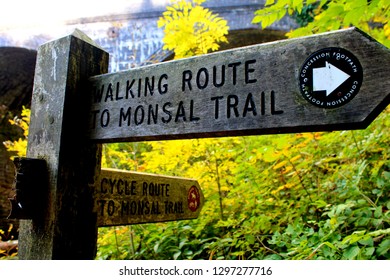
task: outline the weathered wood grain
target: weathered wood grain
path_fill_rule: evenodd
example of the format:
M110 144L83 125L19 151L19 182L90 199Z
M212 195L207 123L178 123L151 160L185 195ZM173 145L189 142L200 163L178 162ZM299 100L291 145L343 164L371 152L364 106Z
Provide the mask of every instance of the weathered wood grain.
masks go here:
M95 188L95 210L98 215L97 222L98 226L109 226L171 221L175 220L194 219L198 217L205 201L199 185L196 180L184 178L142 173L111 169L102 169L100 176Z
M93 212L93 187L100 170L101 148L99 144L91 144L85 137L85 130L87 125L85 80L90 76L107 72L108 66L108 54L97 46L81 32L75 31L72 35L50 42L41 46L38 51L37 64L35 74L28 145L27 157L45 159L48 167L48 187L42 208L46 210L42 215L31 220L22 220L19 239L19 259L94 259L96 252L97 229L96 222L96 216Z
M88 137L99 142L109 142L151 140L265 134L353 129L366 128L389 103L390 97L390 51L354 27L346 30L252 46L133 69L121 72L91 77L89 93L90 101ZM329 47L342 48L352 53L359 61L363 69L363 82L357 95L349 103L337 108L327 109L314 106L304 99L300 91L299 78L301 68L308 57L316 51Z

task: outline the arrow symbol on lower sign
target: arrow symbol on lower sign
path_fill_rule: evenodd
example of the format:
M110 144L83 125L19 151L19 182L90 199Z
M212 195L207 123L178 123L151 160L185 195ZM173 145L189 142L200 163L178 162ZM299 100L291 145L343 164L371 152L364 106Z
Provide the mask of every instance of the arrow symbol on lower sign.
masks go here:
M319 68L313 68L313 91L326 91L326 96L328 96L337 88L347 80L350 76L335 66L328 62L326 62L326 66Z

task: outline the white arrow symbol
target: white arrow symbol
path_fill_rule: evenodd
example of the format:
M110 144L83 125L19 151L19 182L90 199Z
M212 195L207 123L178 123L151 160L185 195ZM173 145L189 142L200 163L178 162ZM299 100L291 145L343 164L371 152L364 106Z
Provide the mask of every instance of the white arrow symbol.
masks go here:
M337 88L349 78L350 76L330 63L326 62L326 66L321 68L313 68L313 91L326 91L326 96L328 96Z

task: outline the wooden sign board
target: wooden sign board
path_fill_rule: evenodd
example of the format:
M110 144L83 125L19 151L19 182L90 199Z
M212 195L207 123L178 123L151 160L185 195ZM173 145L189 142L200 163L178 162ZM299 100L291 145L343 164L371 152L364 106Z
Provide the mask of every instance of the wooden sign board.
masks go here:
M98 182L95 189L95 210L98 216L97 223L98 226L107 226L124 225L190 219L198 218L204 203L204 197L197 181L192 179L183 178L158 175L110 169L102 169Z
M88 138L102 142L110 142L209 137L317 131L366 128L389 103L390 95L390 82L389 78L390 60L389 50L356 28L252 46L133 69L126 71L90 77L90 124Z

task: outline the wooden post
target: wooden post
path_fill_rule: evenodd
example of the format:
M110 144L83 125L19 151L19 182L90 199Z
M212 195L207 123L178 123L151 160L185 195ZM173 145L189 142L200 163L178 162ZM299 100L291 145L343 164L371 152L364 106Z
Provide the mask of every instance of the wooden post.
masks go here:
M27 156L31 158L38 158L46 160L48 169L48 189L44 198L44 213L35 219L22 221L20 231L19 255L20 259L93 259L96 254L97 231L96 220L96 213L93 213L93 185L100 171L101 149L100 144L91 144L85 136L88 117L88 92L85 88L87 78L93 75L106 73L108 68L108 54L81 32L77 30L69 36L47 43L39 48L35 75Z

